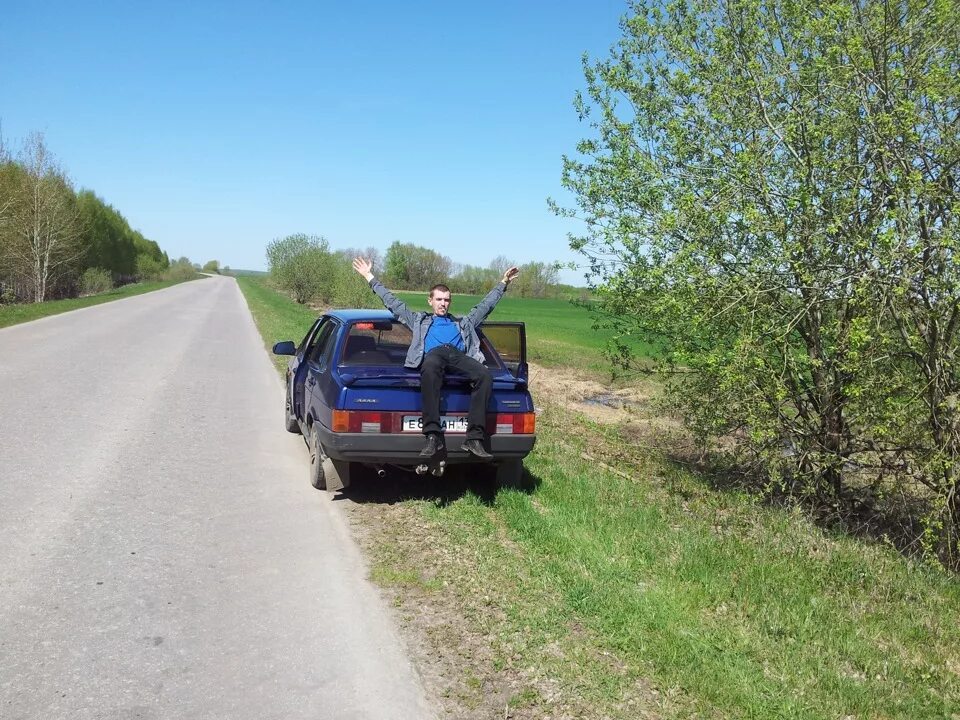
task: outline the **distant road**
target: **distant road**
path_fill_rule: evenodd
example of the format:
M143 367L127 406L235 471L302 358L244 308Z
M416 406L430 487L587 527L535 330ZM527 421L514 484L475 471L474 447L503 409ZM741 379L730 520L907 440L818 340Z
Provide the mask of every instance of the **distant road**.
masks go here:
M39 720L222 718L255 720L307 718L338 720L430 718L418 682L336 505L308 485L305 450L300 439L282 431L282 389L233 278L212 278L0 330L0 718Z

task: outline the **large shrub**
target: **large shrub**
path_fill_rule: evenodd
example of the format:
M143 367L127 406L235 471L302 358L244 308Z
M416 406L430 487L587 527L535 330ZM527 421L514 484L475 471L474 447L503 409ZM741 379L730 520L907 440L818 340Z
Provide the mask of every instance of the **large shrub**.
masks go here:
M332 298L332 286L330 280L334 271L334 260L326 240L318 236L311 236L300 233L277 239L268 244L266 251L271 278L278 287L287 292L301 305L314 300L328 304Z
M138 280L145 281L156 280L160 278L165 269L162 264L161 261L151 255L145 254L137 255L136 262L136 276Z
M950 564L957 564L960 457L960 362L960 261L958 257L960 137L960 30L954 2L896 1L654 0L634 2L620 41L607 60L584 64L589 95L577 105L596 130L565 163L564 184L576 195L578 210L588 231L572 244L589 258L597 298L620 339L614 357L626 363L637 337L664 347L674 401L687 423L705 442L721 435L746 467L783 489L840 502L855 488L906 491L929 499L925 542Z
M80 281L80 291L81 295L91 295L109 291L113 288L113 283L111 274L109 270L102 268L88 268L82 275Z

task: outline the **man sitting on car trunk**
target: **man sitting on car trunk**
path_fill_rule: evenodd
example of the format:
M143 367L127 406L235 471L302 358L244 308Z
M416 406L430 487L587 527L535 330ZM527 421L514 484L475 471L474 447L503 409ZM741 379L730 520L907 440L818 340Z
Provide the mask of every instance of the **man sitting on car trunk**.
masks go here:
M467 432L461 449L483 459L493 458L484 447L486 411L491 392L492 380L489 372L485 366L476 329L494 309L510 283L520 272L513 266L505 272L501 281L465 317L450 316L451 293L447 285L439 284L431 288L427 301L434 313L414 312L385 288L373 275L371 262L359 256L353 260L353 268L365 278L386 307L413 332L404 367L420 368L423 427L427 442L420 453L420 457L431 458L444 448L443 429L440 423L440 394L447 368L451 367L467 375L472 385Z

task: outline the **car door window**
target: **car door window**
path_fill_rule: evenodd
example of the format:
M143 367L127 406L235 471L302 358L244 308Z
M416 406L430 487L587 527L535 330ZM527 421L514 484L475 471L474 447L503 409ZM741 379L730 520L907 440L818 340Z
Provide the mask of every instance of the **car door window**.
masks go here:
M307 356L308 362L318 365L322 368L326 363L321 361L324 357L329 355L328 351L334 343L336 322L329 321L320 329Z
M325 318L320 318L313 324L299 345L297 346L298 352L306 352L310 345L310 341L316 334L319 326L329 321Z
M481 324L481 329L483 337L495 350L504 364L511 373L516 375L520 365L526 362L525 326L523 322L494 322ZM488 354L487 348L482 348L490 366L492 358Z

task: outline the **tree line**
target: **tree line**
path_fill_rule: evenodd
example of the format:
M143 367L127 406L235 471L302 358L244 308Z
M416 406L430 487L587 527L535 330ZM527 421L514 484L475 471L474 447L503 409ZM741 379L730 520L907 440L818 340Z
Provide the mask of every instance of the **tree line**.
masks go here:
M131 227L121 213L88 189L76 191L69 177L48 149L42 135L34 134L26 139L16 156L11 155L0 140L0 302L35 302L106 290L116 285L144 279L156 279L164 275L193 273L193 266L186 257L172 263L158 245Z
M575 207L555 210L585 220L586 232L571 243L592 265L592 281L608 324L620 333L610 355L621 365L631 366L635 338L664 347L663 368L675 408L712 458L737 478L760 481L767 492L806 500L861 525L865 518L881 518L880 535L951 567L960 567L960 165L960 36L956 3L919 0L680 0L671 3L637 0L622 24L623 36L606 59L584 62L587 91L577 99L577 112L594 130L564 162L563 183L575 196Z
M361 255L371 261L379 278L388 287L400 290L426 290L438 283L446 283L453 293L485 294L499 282L506 269L516 264L500 255L485 268L454 263L451 259L433 250L410 243L393 242L383 256L376 248L332 250L324 237L296 234L271 241L266 251L270 275L278 286L287 291L299 303L315 302L343 306L357 307L372 306L371 296L365 282L352 270L351 259ZM576 293L576 289L558 284L556 265L543 262L532 262L520 266L520 275L511 285L511 294L523 297L555 297Z
M520 265L503 256L497 256L485 267L454 263L449 257L433 250L410 243L395 241L388 248L384 258L381 272L383 282L391 288L405 290L425 290L438 283L446 283L452 292L468 294L485 294L499 282L505 270L516 265L522 271L510 288L511 295L540 298L555 297L569 288L561 288L558 282L558 267L555 263L531 262Z

